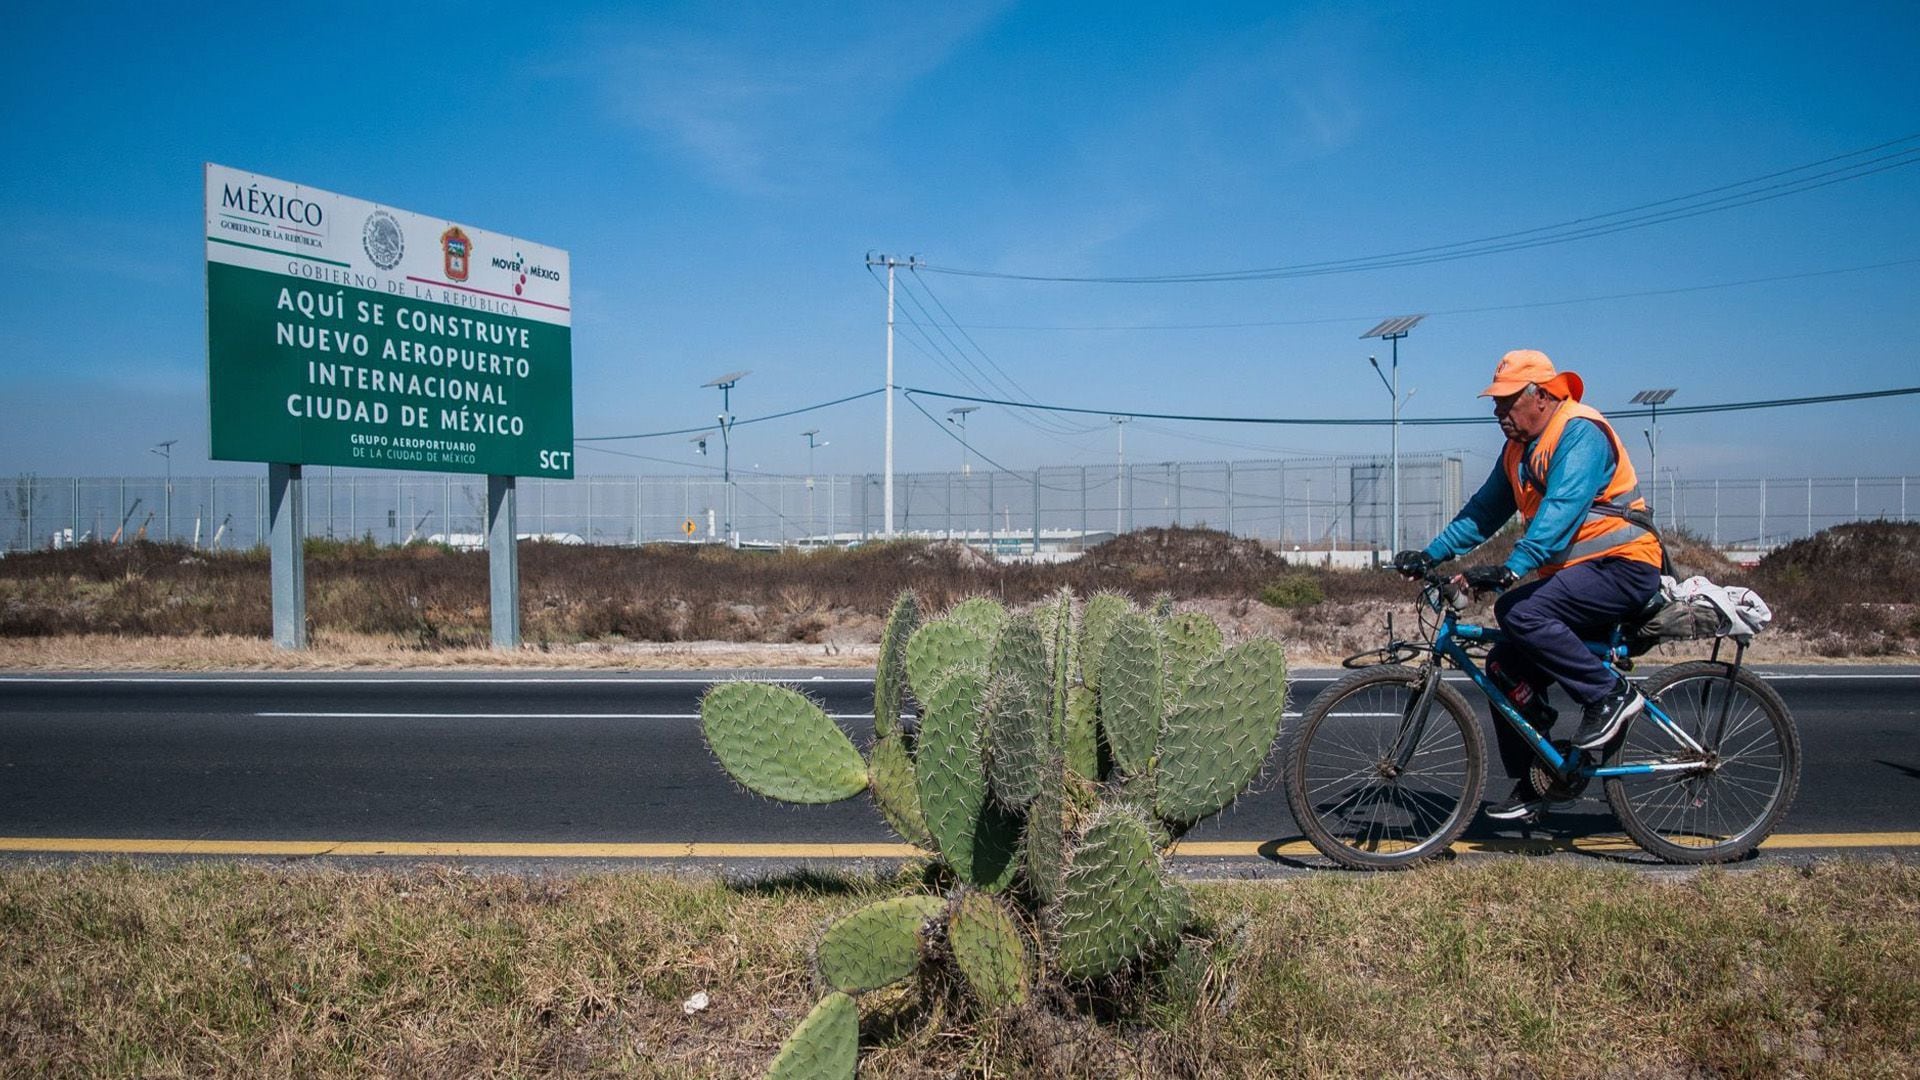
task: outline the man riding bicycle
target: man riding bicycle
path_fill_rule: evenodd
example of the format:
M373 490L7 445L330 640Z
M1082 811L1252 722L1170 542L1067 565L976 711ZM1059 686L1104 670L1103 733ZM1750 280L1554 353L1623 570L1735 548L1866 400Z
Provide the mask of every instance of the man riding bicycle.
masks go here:
M1661 586L1662 551L1638 489L1636 472L1618 435L1598 411L1581 403L1584 382L1574 372L1556 372L1549 358L1536 350L1514 350L1502 357L1491 384L1478 396L1493 398L1494 413L1508 441L1491 475L1461 511L1424 549L1396 553L1394 569L1414 578L1481 545L1518 511L1526 530L1503 565L1471 568L1453 580L1476 594L1503 593L1495 603L1496 620L1508 639L1490 653L1488 667L1532 726L1546 736L1558 716L1546 701L1549 684L1558 682L1584 711L1572 745L1584 751L1610 742L1646 704L1638 690L1611 670L1583 642L1583 635L1603 639L1613 625L1643 610ZM1489 818L1512 820L1536 817L1544 802L1526 777L1534 752L1508 725L1496 724L1501 761L1515 783L1511 796L1487 810ZM1539 579L1517 587L1513 584L1537 570Z

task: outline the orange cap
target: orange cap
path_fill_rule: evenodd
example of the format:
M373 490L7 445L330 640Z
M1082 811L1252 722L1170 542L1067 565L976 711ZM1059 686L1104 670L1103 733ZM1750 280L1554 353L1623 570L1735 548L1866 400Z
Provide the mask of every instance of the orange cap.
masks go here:
M1557 373L1550 359L1540 351L1528 349L1507 352L1497 366L1493 380L1478 396L1485 397L1502 397L1518 392L1531 384L1537 384L1555 398L1581 400L1585 385L1578 374L1571 372Z

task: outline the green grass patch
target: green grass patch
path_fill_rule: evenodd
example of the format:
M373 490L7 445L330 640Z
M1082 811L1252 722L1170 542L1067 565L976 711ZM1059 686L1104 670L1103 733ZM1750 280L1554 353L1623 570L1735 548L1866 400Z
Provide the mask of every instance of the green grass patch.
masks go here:
M1620 871L1514 861L1373 877L1327 873L1272 882L1198 885L1197 915L1236 930L1210 966L1186 971L1177 1001L1098 1022L1048 1001L987 1016L897 990L863 998L863 1076L1664 1075L1915 1075L1920 1056L1920 866L1847 860L1662 880ZM0 1076L756 1076L816 998L809 949L822 924L914 879L808 874L741 884L640 872L563 878L198 864L157 870L124 864L0 868ZM681 1004L701 990L711 1004L689 1014Z

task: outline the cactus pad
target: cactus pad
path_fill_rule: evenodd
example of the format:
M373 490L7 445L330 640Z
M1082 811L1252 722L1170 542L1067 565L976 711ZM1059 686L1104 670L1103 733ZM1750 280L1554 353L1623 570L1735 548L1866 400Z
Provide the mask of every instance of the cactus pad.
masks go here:
M878 739L871 750L869 763L870 789L876 804L887 821L905 841L930 850L933 846L919 802L914 763L906 748L904 732L896 731Z
M763 683L741 681L716 684L701 698L702 729L709 745L728 773L749 790L770 798L797 803L827 803L849 798L867 788L867 767L854 746L819 706L795 690Z
M920 624L918 597L911 589L901 592L890 612L882 632L875 679L875 735L883 738L898 729L907 677L906 660L907 642Z
M1101 780L1100 771L1097 719L1098 698L1092 690L1084 686L1074 686L1069 689L1063 750L1068 768L1078 775L1090 781Z
M1020 675L997 671L991 678L983 703L987 776L991 792L1000 804L1010 809L1023 809L1039 790L1045 765L1051 754L1042 691Z
M1143 955L1171 943L1186 915L1185 890L1165 878L1155 853L1147 821L1128 809L1110 808L1095 817L1069 859L1062 894L1053 911L1060 971L1069 978L1082 979L1108 975Z
M1028 884L1035 897L1043 903L1051 903L1059 896L1065 867L1065 841L1067 830L1067 787L1070 782L1063 759L1056 757L1049 761L1034 799L1028 806L1022 853Z
M948 940L955 960L975 997L990 1009L1023 1003L1028 994L1031 968L1026 943L1004 905L986 893L970 892L953 905L948 927Z
M923 624L908 640L906 660L910 688L923 707L945 677L958 668L970 665L985 667L991 660L994 635L981 629L982 618L970 621L954 619L948 616Z
M998 602L987 596L975 596L962 601L950 608L945 615L946 619L972 627L977 635L989 642L998 635L1008 616L1005 608Z
M835 991L821 1000L788 1038L769 1069L768 1080L854 1080L858 1060L858 1008L851 996Z
M1174 824L1188 824L1220 811L1239 795L1258 773L1277 737L1286 694L1286 664L1280 645L1262 639L1238 646L1198 670L1161 737L1155 780L1155 815Z
M1165 699L1169 706L1185 701L1182 696L1193 675L1199 668L1219 655L1223 645L1223 634L1211 618L1199 611L1175 614L1163 623L1166 673Z
M1129 612L1118 617L1103 653L1099 714L1110 748L1119 767L1131 776L1147 774L1158 742L1162 722L1163 688L1162 648L1159 628L1144 615Z
M879 901L858 910L832 924L816 945L816 964L823 983L836 990L855 995L908 978L920 964L921 926L945 907L943 898L930 896L908 896Z
M988 783L982 749L981 708L986 692L986 674L983 666L969 665L955 669L937 683L923 703L926 710L919 735L916 765L920 803L931 838L961 879L984 888L999 889L1011 882L1020 821L988 798Z
M1124 594L1104 590L1088 600L1082 614L1079 638L1079 651L1082 667L1082 678L1086 686L1098 690L1100 683L1104 650L1118 616L1133 611L1131 602Z

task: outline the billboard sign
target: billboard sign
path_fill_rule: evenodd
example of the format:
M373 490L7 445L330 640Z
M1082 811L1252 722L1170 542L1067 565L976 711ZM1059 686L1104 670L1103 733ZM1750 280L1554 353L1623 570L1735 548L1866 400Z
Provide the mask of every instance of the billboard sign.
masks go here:
M569 258L566 252L488 231L209 163L206 167L208 373L211 455L214 459L570 478L574 473Z

